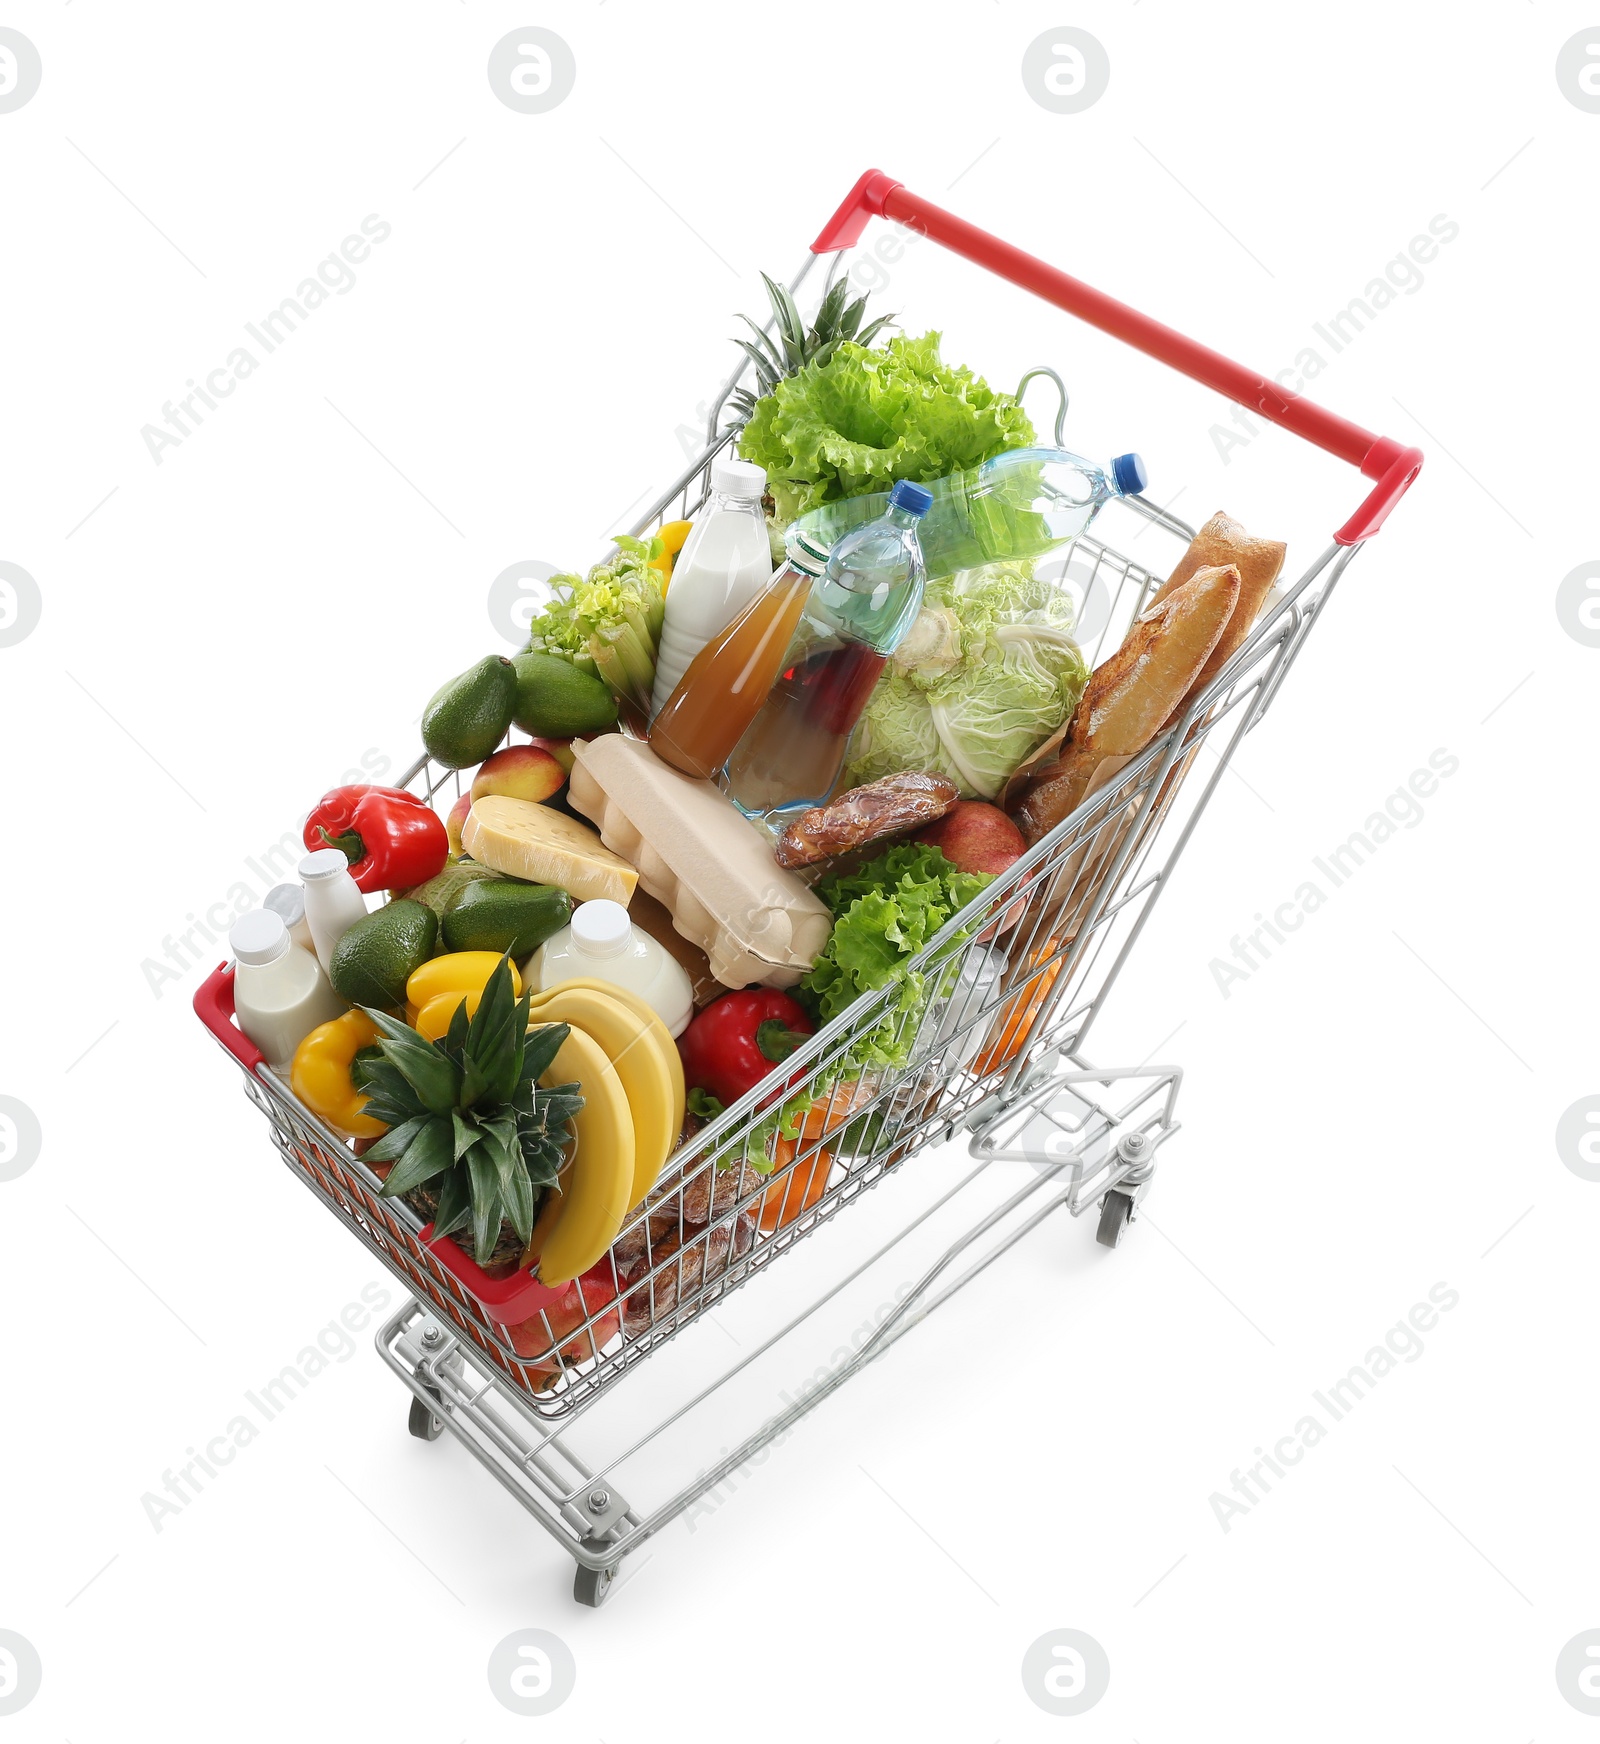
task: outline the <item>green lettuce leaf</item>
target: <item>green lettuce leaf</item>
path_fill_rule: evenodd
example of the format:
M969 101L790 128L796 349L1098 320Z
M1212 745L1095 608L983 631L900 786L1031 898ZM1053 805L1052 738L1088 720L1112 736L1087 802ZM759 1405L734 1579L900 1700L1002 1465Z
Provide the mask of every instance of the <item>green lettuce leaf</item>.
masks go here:
M904 1064L925 999L924 976L906 971L905 964L968 902L990 883L992 875L960 873L936 847L906 842L897 845L857 870L824 878L815 889L836 919L827 946L796 992L819 1023L828 1021L860 997L901 979L901 991L881 1023L853 1046L850 1064L855 1070Z
M784 524L826 501L886 490L902 478L926 483L976 466L996 453L1034 443L1034 429L1020 405L965 368L946 365L939 356L939 333L930 332L918 338L896 337L881 351L844 341L828 356L781 381L756 404L740 440L740 455L766 468L777 520Z

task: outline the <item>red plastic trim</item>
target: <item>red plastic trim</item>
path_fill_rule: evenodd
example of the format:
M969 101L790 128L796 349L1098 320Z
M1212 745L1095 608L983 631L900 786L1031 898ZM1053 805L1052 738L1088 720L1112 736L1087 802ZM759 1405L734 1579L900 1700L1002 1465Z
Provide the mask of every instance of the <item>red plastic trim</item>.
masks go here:
M565 1291L544 1285L529 1273L520 1272L504 1279L491 1278L450 1237L431 1238L432 1225L425 1226L420 1237L445 1268L477 1299L490 1317L501 1324L517 1324L559 1300ZM193 1007L206 1027L246 1070L254 1074L265 1063L263 1055L235 1023L234 966L223 962L206 978L194 996Z
M870 216L879 215L910 228L1244 406L1381 481L1352 519L1335 536L1340 543L1353 544L1375 532L1421 470L1421 452L1370 432L1174 330L914 194L880 170L866 171L812 245L813 252L829 252L857 244Z
M264 1056L235 1024L234 969L230 963L221 963L204 981L194 995L193 1008L205 1026L247 1071L254 1073L265 1063Z
M902 184L880 170L869 169L862 175L811 245L812 254L834 252L857 244L870 217L884 214L886 196Z
M1403 448L1385 437L1375 444L1362 468L1363 474L1381 480L1347 523L1334 534L1335 542L1343 546L1358 544L1376 533L1419 473L1423 463L1423 452L1416 447Z
M503 1325L516 1325L560 1300L567 1286L557 1289L543 1284L530 1272L519 1271L503 1279L492 1278L450 1237L432 1238L430 1223L422 1231L421 1240L445 1267L482 1306L490 1318Z

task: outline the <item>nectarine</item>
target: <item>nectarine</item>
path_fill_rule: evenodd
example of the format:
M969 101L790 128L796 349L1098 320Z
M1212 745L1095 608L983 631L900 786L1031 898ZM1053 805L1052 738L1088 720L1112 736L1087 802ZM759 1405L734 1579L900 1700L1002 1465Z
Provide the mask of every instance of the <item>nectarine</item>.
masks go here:
M471 804L470 794L461 794L456 800L446 818L446 826L450 859L459 858L464 851L462 841L462 832Z
M572 750L572 738L556 739L534 736L531 740L531 744L548 752L555 757L569 777L575 762Z
M548 799L566 785L567 771L551 751L537 744L508 746L495 753L481 765L472 784L470 797L474 801L490 796L502 796L535 803Z

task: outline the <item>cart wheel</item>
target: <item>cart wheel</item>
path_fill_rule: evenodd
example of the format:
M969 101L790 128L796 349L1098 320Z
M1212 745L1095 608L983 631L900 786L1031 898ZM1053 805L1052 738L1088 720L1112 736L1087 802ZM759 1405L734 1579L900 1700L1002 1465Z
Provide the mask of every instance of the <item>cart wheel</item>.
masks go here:
M1113 1190L1105 1195L1102 1201L1096 1240L1101 1245L1111 1249L1119 1246L1132 1213L1133 1202L1130 1196L1120 1191Z
M578 1604L598 1608L604 1601L617 1571L613 1568L593 1569L579 1564L575 1571L574 1598Z
M442 1432L443 1422L422 1399L413 1397L408 1416L408 1429L411 1436L430 1442L436 1440Z

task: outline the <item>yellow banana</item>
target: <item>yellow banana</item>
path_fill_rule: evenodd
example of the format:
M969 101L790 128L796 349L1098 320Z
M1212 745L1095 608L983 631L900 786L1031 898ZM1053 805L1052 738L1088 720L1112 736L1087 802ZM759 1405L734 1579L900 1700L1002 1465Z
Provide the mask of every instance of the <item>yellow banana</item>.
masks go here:
M521 1263L521 1269L530 1270L535 1267L551 1232L560 1218L564 1193L571 1178L570 1158L555 1184L548 1191L536 1217Z
M635 1166L635 1146L632 1116L622 1082L598 1041L581 1029L572 1027L542 1081L548 1085L578 1081L585 1104L574 1120L576 1147L560 1201L560 1213L544 1239L539 1258L539 1278L547 1286L561 1287L589 1268L605 1253L616 1236L629 1206Z
M592 977L576 977L558 984L561 989L585 989L602 993L633 1011L646 1023L666 1061L673 1088L673 1144L682 1130L686 1105L686 1087L681 1060L675 1040L655 1010L642 998L628 990ZM534 993L534 1001L544 996Z
M530 1018L545 1023L564 1022L585 1032L601 1045L622 1083L633 1119L635 1135L635 1172L629 1209L638 1205L654 1185L677 1138L679 1127L673 1124L673 1088L667 1064L652 1031L635 1010L599 991L560 983L531 1001Z

